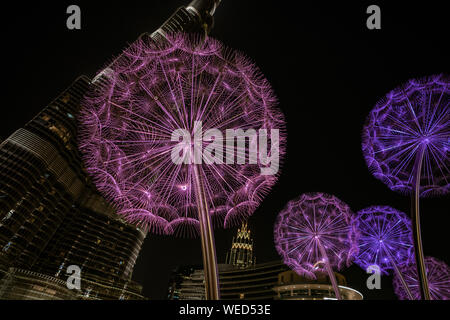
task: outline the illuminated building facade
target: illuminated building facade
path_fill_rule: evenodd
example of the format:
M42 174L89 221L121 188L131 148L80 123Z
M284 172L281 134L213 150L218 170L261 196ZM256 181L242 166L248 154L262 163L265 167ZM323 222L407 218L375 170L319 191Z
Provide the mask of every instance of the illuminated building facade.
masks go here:
M0 299L5 300L77 300L77 295L74 291L67 289L65 281L50 276L27 270L14 268L10 268L3 276L0 281Z
M23 128L19 129L3 142L0 147L0 259L4 265L25 268L30 268L42 253L69 211L75 200L79 199L85 190L84 183L86 179L83 175L76 146L76 126L75 115L80 101L89 84L89 80L83 77L78 79L64 92Z
M238 230L237 235L233 238L232 245L230 250L227 254L226 260L226 264L234 266L240 268L247 268L252 266L257 262L253 254L254 250L253 245L253 240L251 237L251 232L248 228L247 223L243 223L241 228Z
M39 288L50 288L54 298L87 297L108 299L141 298L139 286L131 282L132 271L145 236L144 232L119 220L113 211L97 193L95 188L85 174L77 148L77 124L76 117L81 99L90 84L89 78L80 77L65 91L22 128L16 131L0 145L0 266L3 276L0 282L0 299L37 298L49 299L50 295ZM66 279L66 270L69 265L77 265L82 269L82 290L67 296ZM131 290L133 294L121 294Z
M289 270L279 274L278 279L278 284L272 289L275 291L276 295L275 299L280 300L335 300L336 298L332 285L330 283L330 279L326 273L316 273L316 279L313 280L300 276L293 271ZM338 273L335 273L336 279L338 283L340 293L343 300L362 300L363 298L361 293L347 286L346 280L344 276Z
M276 261L258 264L255 263L255 258L253 254L253 242L247 224L243 224L234 238L229 252L226 259L226 264L219 264L220 296L222 300L315 300L334 299L334 292L327 274L318 274L316 280L310 280L299 276L280 261ZM188 266L186 267L178 267L173 273L169 282L168 299L173 300L205 300L204 278L203 269L199 266ZM362 294L346 286L346 279L342 274L335 273L343 299L354 300L362 300Z
M275 299L275 293L273 289L278 283L278 274L289 269L279 261L254 265L254 266L244 269L235 267L231 265L219 264L219 272L220 296L222 300L237 300L241 299L250 300L271 300ZM204 279L202 267L186 267L184 268L178 268L173 275L169 285L168 299L179 300L204 300L205 296Z

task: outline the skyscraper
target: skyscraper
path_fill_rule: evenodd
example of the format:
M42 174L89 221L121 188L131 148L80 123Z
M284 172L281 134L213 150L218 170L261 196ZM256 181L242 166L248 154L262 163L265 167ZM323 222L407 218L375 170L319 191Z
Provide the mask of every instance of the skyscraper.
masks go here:
M76 144L76 123L75 116L81 99L89 84L89 80L85 77L80 77L65 91L45 108L33 119L22 128L16 131L0 145L0 219L0 258L4 265L25 268L29 268L34 264L49 242L76 201L81 203L83 194L90 193L93 189L83 172Z
M0 299L141 299L141 287L131 281L132 271L146 234L143 230L122 221L99 194L84 170L77 145L77 116L83 97L89 88L101 83L84 76L79 78L29 122L0 144ZM155 33L142 35L151 37L157 41L163 41L166 34L179 31L208 33L212 25L212 15L220 1L195 0L189 6L180 8ZM70 291L66 288L67 268L73 264L81 269L81 290ZM95 80L101 79L102 73Z
M256 264L256 259L253 253L253 240L251 237L251 232L248 228L246 221L237 232L237 235L233 239L230 251L227 254L226 260L226 264L228 264L240 268L247 268L252 266Z
M124 297L121 291L130 287L136 289L129 298L140 298L140 287L131 282L131 274L145 236L145 232L123 222L114 215L114 211L97 193L94 187L84 172L78 151L76 138L77 134L76 114L81 100L89 84L89 79L81 76L72 85L45 108L32 120L4 141L0 146L0 262L5 276L0 282L0 298L27 299L39 298L98 297L109 299L118 299ZM81 270L82 284L81 290L71 295L64 293L67 276L66 270L69 265L79 266ZM55 295L43 294L38 289L51 287ZM36 285L39 278L46 284ZM109 288L104 290L100 284Z

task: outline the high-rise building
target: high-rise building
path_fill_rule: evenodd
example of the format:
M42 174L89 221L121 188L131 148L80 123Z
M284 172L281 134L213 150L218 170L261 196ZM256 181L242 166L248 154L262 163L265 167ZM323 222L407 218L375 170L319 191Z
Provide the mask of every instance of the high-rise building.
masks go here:
M115 294L126 288L135 288L133 299L140 296L140 287L131 282L131 275L136 259L145 236L144 232L119 220L114 212L97 192L84 171L77 146L77 127L76 116L82 98L90 83L88 78L82 76L45 108L32 120L5 140L0 146L0 259L5 275L0 282L0 298L19 298L20 292L25 292L22 298L42 297L48 299L49 295L41 295L36 281L45 281L56 295L66 299L65 289L66 270L69 265L76 265L80 267L83 281L81 291L74 296L86 296L85 290L92 291L92 286L98 289L89 296L113 299L123 298L122 294ZM94 282L111 288L105 290L89 283ZM54 290L59 284L64 282L63 289ZM31 294L35 291L23 289L38 287L36 294ZM13 291L16 296L9 296ZM105 291L116 292L110 294Z
M226 260L226 264L234 266L238 268L247 268L252 266L256 263L256 259L253 254L253 240L251 237L251 232L248 228L247 222L244 222L238 231L236 236L233 239L230 251L227 253Z
M30 121L0 144L0 299L142 299L141 286L131 281L132 271L146 233L139 229L122 221L98 193L85 172L77 146L77 117L82 99L89 87L99 85L101 81L91 81L88 77L82 76ZM195 0L189 6L180 8L155 33L142 35L151 37L157 41L164 41L165 34L179 31L208 32L213 24L212 15L220 0ZM67 268L74 265L81 269L81 290L68 290L66 286Z
M81 99L89 84L89 79L82 77L75 81L72 85L32 120L22 128L16 131L0 145L0 260L4 265L28 268L32 266L51 239L76 200L86 191L85 185L86 179L82 172L82 168L76 145L76 124L75 115Z

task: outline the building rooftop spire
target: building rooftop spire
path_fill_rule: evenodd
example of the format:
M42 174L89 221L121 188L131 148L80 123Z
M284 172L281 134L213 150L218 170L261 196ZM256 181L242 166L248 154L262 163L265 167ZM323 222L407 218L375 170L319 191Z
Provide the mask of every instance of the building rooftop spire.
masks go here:
M230 251L227 254L226 260L226 264L232 265L238 268L247 268L255 265L256 261L253 250L254 246L253 240L251 237L251 232L248 228L248 223L244 222L238 230L236 235L233 239Z

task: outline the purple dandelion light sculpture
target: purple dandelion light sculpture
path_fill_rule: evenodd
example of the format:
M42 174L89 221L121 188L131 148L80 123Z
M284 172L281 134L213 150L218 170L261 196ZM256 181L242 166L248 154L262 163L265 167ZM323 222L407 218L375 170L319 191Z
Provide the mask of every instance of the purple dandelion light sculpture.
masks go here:
M270 85L257 68L241 53L228 49L214 39L179 34L168 37L168 42L157 43L147 36L142 37L102 73L104 77L85 99L81 115L80 146L88 172L99 190L116 208L125 219L154 233L181 236L201 236L207 299L219 299L216 257L212 226L230 227L240 223L252 214L277 180L279 163L285 153L285 130L284 117L277 107L277 102Z
M358 242L359 250L355 263L365 270L372 265L377 265L382 273L387 274L392 268L404 287L405 291L412 299L412 295L399 269L399 267L414 263L414 250L411 221L406 214L388 206L373 206L362 210L357 213L356 217L360 235Z
M417 80L410 80L404 85L392 91L376 105L370 114L363 131L363 140L362 147L367 165L376 178L384 182L392 190L412 195L412 215L415 256L421 285L422 299L430 299L424 262L420 226L419 198L434 195L440 195L449 193L450 167L449 157L450 137L450 80L448 76L440 75Z
M430 300L450 300L450 269L448 265L438 259L431 257L425 257L425 264L428 278L430 293ZM412 299L406 292L400 278L397 276L394 277L393 282L394 290L399 299L404 300L421 300L420 283L417 274L417 268L413 265L405 266L400 270L412 294Z
M314 278L319 268L325 267L330 279L337 299L341 299L341 297L333 269L339 270L350 265L358 249L357 243L358 233L354 218L349 206L334 196L322 193L307 193L294 200L290 201L280 213L274 226L274 239L278 253L282 256L284 263L299 274Z

